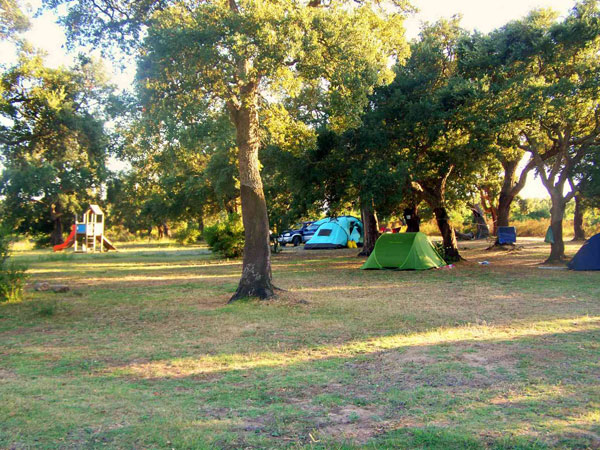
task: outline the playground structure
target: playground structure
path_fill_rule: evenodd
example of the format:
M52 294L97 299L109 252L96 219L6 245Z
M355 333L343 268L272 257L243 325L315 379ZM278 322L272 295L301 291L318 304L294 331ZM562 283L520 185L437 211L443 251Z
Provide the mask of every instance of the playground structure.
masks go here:
M87 211L83 214L81 223L77 219L77 215L75 218L75 223L72 227L71 232L63 244L57 245L53 247L54 251L60 251L66 248L73 247L75 253L100 252L116 249L110 240L104 236L104 214L98 205L90 205Z

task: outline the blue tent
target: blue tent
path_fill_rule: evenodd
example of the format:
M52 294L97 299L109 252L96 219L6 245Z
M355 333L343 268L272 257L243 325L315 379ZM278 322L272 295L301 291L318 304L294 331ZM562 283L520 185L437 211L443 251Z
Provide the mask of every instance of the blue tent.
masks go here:
M360 245L363 241L363 225L360 220L352 216L340 216L342 217L322 219L318 222L320 226L313 236L305 245L305 249L322 249L343 248L347 246L349 240L353 240Z
M569 263L568 267L573 270L583 271L588 270L600 270L600 233L588 239Z

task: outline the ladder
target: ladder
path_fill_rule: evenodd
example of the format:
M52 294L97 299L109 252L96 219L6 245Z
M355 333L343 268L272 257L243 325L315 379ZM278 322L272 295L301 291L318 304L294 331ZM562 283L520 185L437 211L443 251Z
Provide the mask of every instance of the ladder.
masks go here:
M86 250L89 251L91 250L95 252L96 250L96 240L94 235L86 235L85 242Z

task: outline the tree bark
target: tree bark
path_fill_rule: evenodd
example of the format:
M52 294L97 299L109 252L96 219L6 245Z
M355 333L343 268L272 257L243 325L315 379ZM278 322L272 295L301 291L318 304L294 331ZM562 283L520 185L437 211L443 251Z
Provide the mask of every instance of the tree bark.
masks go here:
M364 240L362 249L358 256L369 256L372 252L379 236L378 227L378 221L374 209L372 200L364 204L361 208L361 216L364 228Z
M437 224L442 236L445 253L448 258L452 260L458 260L462 259L459 252L454 228L452 226L449 221L449 217L446 209L443 205L439 205L433 208L433 209Z
M582 204L582 199L579 194L574 197L575 201L574 222L574 236L573 241L583 241L586 239L585 235L585 231L583 228L583 221L584 207Z
M58 245L64 243L63 233L62 218L63 213L61 204L59 203L51 205L51 219L53 223L53 229L50 237L51 245Z
M493 200L488 189L482 188L480 191L481 200L481 204L484 211L490 215L492 219L492 234L497 236L498 218L498 208L493 204Z
M556 198L559 196L551 196L552 201L551 214L551 226L553 234L554 243L551 244L551 254L545 262L550 263L563 262L565 259L563 233L563 222L565 205L562 198Z
M445 190L447 180L453 169L453 166L450 166L443 177L438 179L431 179L419 182L425 201L429 204L435 215L437 224L443 239L443 246L447 262L457 261L464 259L460 256L455 231L449 221L449 218L445 204Z
M257 107L257 84L249 83L242 88L242 96L240 105L228 104L231 118L236 130L236 141L238 149L238 163L242 211L245 239L242 275L237 289L230 302L249 297L257 297L261 299L267 299L274 296L274 290L272 282L269 236L269 225L266 204L260 172L260 166L258 154L260 144L259 137L259 121Z
M510 212L511 205L515 198L521 191L524 188L528 174L535 166L533 160L530 160L520 173L518 181L516 175L516 171L520 160L507 160L503 159L501 162L504 170L504 177L498 203L497 214L497 219L494 225L493 235L497 236L498 232L498 227L502 227L509 226ZM497 239L495 245L499 244Z
M409 207L405 208L403 213L404 219L407 225L407 232L420 232L420 218L418 215L417 205L410 205Z
M504 227L509 226L509 222L510 212L511 205L514 199L514 196L505 193L501 193L499 199L497 220L495 229L494 234L497 235L498 227Z

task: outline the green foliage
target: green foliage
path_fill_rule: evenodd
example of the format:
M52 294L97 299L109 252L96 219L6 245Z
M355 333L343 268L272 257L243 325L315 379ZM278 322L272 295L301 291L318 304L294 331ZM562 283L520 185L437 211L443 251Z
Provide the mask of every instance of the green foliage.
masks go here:
M535 10L523 19L512 22L487 35L475 35L472 39L463 41L461 57L466 74L480 81L486 93L485 112L490 118L491 130L499 131L511 137L509 146L518 147L518 152L527 152L530 160L526 167L534 167L552 200L552 221L563 220L565 206L579 189L586 190L593 186L592 162L598 153L600 97L600 3L596 0L578 1L567 17L557 21L557 14L550 10ZM552 247L551 259L559 260L565 257L561 233L557 233L557 241Z
M205 228L204 233L204 237L211 251L220 255L226 258L236 258L242 256L244 247L244 231L240 217L236 214L229 214L226 220L220 221L213 225Z
M579 186L582 197L586 199L587 204L594 207L600 207L600 146L592 152L584 157L577 168L577 177L579 181Z
M26 277L26 267L15 264L9 261L11 237L6 228L0 226L0 302L13 301L22 301L24 284Z
M459 256L455 254L448 253L447 249L442 241L437 241L432 243L434 247L437 252L442 258L448 264L460 261L460 256Z
M0 39L14 39L16 34L25 31L29 28L30 24L29 20L20 7L18 0L0 0Z
M0 194L4 199L0 213L2 221L21 232L34 234L54 232L54 241L61 238L61 221L66 220L62 225L68 226L72 216L77 213L88 203L99 200L100 187L107 174L105 163L109 141L104 129L105 112L102 106L108 99L110 91L98 62L82 56L72 69L53 69L45 66L42 55L29 50L22 50L16 65L7 69L0 77L0 161L2 168L0 175Z
M42 233L37 233L31 237L32 240L36 249L48 248L51 244L51 239L50 235Z
M105 230L105 234L113 241L120 242L131 242L136 240L137 236L121 225L114 225L109 227L109 228Z
M195 224L191 223L187 223L186 226L177 231L174 235L175 240L180 244L185 245L189 245L196 244L199 240L201 236L201 232Z
M517 198L512 211L512 216L513 220L520 221L531 219L535 220L542 219L546 219L550 218L550 213L551 203L549 199L527 199Z

